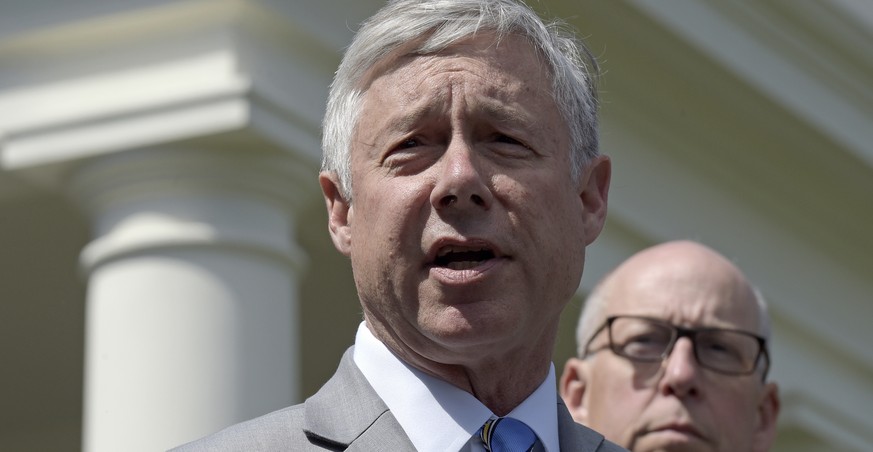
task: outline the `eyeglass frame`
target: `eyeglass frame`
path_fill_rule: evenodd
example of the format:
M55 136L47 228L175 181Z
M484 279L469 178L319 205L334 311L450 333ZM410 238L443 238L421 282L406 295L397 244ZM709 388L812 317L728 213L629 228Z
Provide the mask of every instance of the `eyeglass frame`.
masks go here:
M583 349L581 359L585 359L592 354L607 348L616 355L637 362L655 362L662 361L669 357L679 339L687 336L691 342L696 362L703 368L726 375L739 376L754 374L758 370L760 359L764 357L764 369L761 380L766 381L770 366L770 358L767 346L767 339L756 334L744 330L712 327L696 328L688 328L679 326L662 319L647 316L631 315L615 315L607 317L591 336ZM715 368L702 362L698 355L696 335L702 332L711 332L713 331L723 331L743 334L756 340L759 346L758 353L754 360L754 365L749 372L731 372ZM619 347L613 343L612 332L611 328L616 319L621 318L640 319L663 325L671 329L671 341L658 358L649 359L629 356L619 351ZM592 342L603 330L607 330L608 344L595 350L589 350Z

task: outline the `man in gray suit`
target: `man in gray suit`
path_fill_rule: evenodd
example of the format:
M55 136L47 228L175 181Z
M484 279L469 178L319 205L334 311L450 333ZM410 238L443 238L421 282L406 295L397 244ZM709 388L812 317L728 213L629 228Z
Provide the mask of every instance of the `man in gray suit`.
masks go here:
M337 249L350 258L364 319L335 376L316 394L301 404L235 426L185 446L181 450L243 450L598 451L622 450L590 429L575 423L557 393L552 354L560 313L577 288L583 271L585 249L599 234L605 218L611 168L609 159L598 152L594 60L580 42L553 26L547 26L527 6L514 0L394 0L363 24L346 53L332 84L324 122L323 165L319 179L328 209L330 235Z

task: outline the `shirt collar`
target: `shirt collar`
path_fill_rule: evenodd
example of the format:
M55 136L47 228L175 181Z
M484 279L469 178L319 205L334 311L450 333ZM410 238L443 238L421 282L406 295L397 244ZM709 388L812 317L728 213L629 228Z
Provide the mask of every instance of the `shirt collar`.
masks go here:
M495 416L489 409L469 393L442 380L427 374L403 362L370 332L362 321L356 336L353 360L370 384L388 407L418 451L459 451L488 419ZM551 364L547 377L535 391L508 415L525 423L533 429L548 451L559 451L557 419L557 398L554 365Z

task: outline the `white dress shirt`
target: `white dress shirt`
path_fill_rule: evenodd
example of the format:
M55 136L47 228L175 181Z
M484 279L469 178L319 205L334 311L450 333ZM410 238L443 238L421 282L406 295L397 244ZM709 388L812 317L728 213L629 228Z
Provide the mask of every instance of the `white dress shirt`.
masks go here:
M419 452L482 452L484 448L476 435L479 429L489 418L496 417L492 412L471 394L442 380L427 374L403 362L369 331L362 321L356 336L354 351L354 361L370 384L389 409ZM557 417L557 397L554 365L551 364L547 377L533 393L507 415L525 423L535 432L547 451L559 452Z

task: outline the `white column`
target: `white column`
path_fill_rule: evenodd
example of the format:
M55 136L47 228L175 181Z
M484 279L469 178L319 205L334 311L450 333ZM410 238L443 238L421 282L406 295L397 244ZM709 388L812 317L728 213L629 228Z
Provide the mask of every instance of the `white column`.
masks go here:
M287 156L244 151L234 153L181 149L130 151L100 159L78 170L72 182L75 194L92 217L95 239L81 252L81 264L88 277L83 443L83 451L158 451L198 438L223 427L297 402L299 373L297 289L303 258L294 242L293 213L307 185L315 185L314 170L306 169Z

